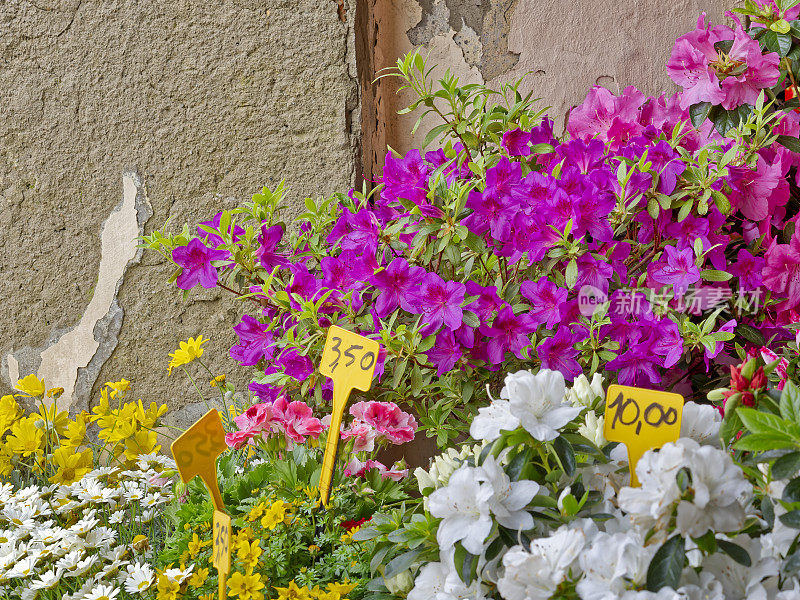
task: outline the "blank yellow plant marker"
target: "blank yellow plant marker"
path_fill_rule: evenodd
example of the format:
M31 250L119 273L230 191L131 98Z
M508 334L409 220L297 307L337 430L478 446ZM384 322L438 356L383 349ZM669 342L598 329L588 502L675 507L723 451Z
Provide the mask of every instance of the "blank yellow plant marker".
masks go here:
M227 449L221 418L217 410L213 409L208 412L171 444L171 450L183 482L187 483L197 475L201 478L209 491L214 507L212 536L213 550L213 564L218 570L219 600L226 600L226 578L230 568L230 535L231 531L230 518L225 511L217 479L216 458Z
M625 443L628 452L631 486L637 488L640 484L634 472L638 461L647 450L660 447L679 438L684 400L680 394L614 384L608 387L604 423L604 435L607 440Z
M193 477L198 476L202 479L210 493L215 509L219 511L225 511L217 480L216 460L228 447L225 441L225 435L220 415L216 409L212 409L196 422L171 444L171 450L183 482L188 483Z
M227 575L230 571L230 560L231 550L230 545L231 523L230 516L223 512L215 510L213 517L213 559L212 563L218 572L218 590L219 600L225 600L226 596L226 581Z
M372 380L380 346L375 341L336 326L330 326L320 365L320 372L333 380L333 406L319 485L320 499L327 508L341 425L347 401L352 390L368 391L371 387Z

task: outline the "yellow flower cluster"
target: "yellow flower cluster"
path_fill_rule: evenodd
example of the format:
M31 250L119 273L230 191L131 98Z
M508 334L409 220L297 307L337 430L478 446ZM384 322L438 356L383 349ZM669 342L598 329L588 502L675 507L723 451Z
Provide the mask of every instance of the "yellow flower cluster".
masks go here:
M119 459L124 455L125 460L132 461L141 455L159 452L161 447L157 442L156 426L159 420L167 411L167 406L163 404L159 406L153 401L146 409L141 400L124 403L123 400L129 388L129 382L123 379L119 382L109 382L103 387L99 404L92 409L91 421L97 424L99 429L98 438L102 440L114 459ZM112 408L112 399L116 404L116 408Z
M277 587L275 588L279 595L277 600L347 600L346 595L355 588L355 585L348 582L342 583L328 583L325 590L317 586L309 589L307 586L299 587L293 580L288 587L282 588Z
M21 394L3 396L0 400L0 479L7 478L16 467L23 467L57 484L69 484L79 480L92 469L97 458L87 437L87 426L94 421L99 427L98 437L104 442L110 458L128 461L135 461L140 455L154 453L160 449L154 429L159 419L167 410L166 405L157 406L153 402L148 409L140 401L123 403L123 399L130 388L128 380L106 383L101 392L101 403L93 409L94 416L84 411L71 418L66 410L60 410L54 401L45 400L46 396L57 398L64 392L62 388L46 389L45 383L34 375L28 375L17 382L15 389ZM17 401L23 399L37 407L34 412L26 415ZM111 408L112 399L117 408Z

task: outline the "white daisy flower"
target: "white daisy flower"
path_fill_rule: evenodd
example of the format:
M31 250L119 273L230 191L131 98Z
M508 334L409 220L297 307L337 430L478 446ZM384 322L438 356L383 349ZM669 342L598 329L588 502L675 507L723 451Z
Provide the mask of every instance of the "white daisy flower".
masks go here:
M131 594L140 594L149 589L153 582L155 573L149 565L141 563L138 563L127 566L127 576L124 583L125 591Z

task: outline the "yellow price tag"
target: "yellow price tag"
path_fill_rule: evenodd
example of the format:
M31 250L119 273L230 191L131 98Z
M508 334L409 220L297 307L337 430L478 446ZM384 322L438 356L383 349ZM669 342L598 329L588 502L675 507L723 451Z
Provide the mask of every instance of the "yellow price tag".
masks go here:
M218 572L218 592L220 600L224 600L226 596L226 581L227 575L230 571L230 559L231 551L230 547L231 527L231 521L230 516L223 512L215 510L213 516L213 558L212 563Z
M215 408L208 412L171 444L171 451L183 482L188 483L194 476L200 476L210 492L214 506L217 511L225 511L217 480L216 458L226 450L225 435L220 415Z
M349 396L353 389L368 391L371 387L372 380L379 351L379 344L375 341L336 326L330 326L320 365L320 372L333 380L333 408L319 485L320 497L323 504L327 507L343 413Z
M679 438L684 400L679 394L615 384L608 387L604 423L604 435L607 440L624 443L627 447L632 487L638 487L639 483L635 473L636 463L647 450L660 447Z

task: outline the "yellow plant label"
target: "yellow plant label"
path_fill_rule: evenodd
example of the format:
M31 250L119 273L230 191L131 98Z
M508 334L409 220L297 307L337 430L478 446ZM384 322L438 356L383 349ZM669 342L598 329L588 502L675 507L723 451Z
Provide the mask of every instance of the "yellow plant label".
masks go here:
M230 560L231 550L230 546L231 528L231 521L230 516L216 509L213 514L213 556L212 563L218 572L218 589L219 599L222 600L226 597L226 579L227 575L230 571Z
M208 412L171 444L171 451L183 482L187 483L195 476L201 477L210 492L214 506L217 511L224 511L224 507L218 484L216 464L216 458L227 449L221 417L215 408Z
M368 391L371 387L375 367L379 351L379 344L375 341L336 326L330 326L320 365L320 373L333 380L333 408L319 485L320 498L323 504L327 507L342 419L348 398L353 389Z
M684 398L679 394L615 384L608 387L604 423L604 435L607 440L625 443L628 452L631 486L640 486L634 470L638 461L647 450L660 447L679 438Z

